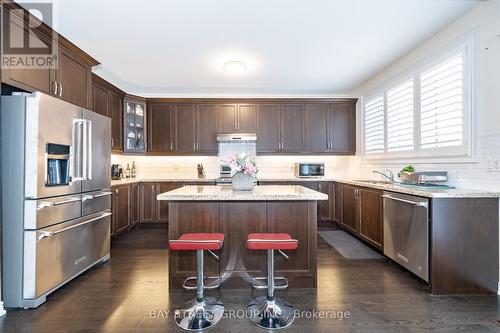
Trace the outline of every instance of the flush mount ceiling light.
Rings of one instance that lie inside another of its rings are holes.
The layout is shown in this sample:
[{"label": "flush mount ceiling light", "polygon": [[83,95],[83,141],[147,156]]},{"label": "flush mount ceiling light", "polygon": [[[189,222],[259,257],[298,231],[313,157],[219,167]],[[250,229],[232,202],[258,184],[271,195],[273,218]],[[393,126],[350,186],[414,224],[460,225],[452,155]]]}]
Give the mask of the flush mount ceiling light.
[{"label": "flush mount ceiling light", "polygon": [[247,68],[246,64],[244,62],[240,61],[229,61],[225,63],[224,62],[223,68],[225,72],[232,74],[242,74],[246,72]]}]

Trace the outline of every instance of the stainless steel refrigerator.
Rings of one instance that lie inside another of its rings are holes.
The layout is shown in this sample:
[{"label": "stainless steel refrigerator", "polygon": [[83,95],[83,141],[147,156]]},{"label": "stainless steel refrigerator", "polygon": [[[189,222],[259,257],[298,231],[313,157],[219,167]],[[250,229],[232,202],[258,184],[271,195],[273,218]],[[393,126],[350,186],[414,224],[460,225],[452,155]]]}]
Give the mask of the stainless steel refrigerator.
[{"label": "stainless steel refrigerator", "polygon": [[110,187],[111,126],[109,118],[36,91],[32,94],[21,94],[1,97],[2,182],[3,276],[2,282],[4,303],[5,307],[36,307],[45,301],[48,294],[97,263],[108,260],[110,253],[111,194]]}]

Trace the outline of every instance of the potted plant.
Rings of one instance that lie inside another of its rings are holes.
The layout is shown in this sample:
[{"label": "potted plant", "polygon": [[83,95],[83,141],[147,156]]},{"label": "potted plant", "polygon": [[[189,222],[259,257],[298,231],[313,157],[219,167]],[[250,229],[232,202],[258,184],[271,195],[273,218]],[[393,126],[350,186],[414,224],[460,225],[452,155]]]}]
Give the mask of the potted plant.
[{"label": "potted plant", "polygon": [[226,162],[230,166],[232,174],[232,185],[234,190],[241,191],[247,191],[252,190],[254,185],[255,177],[258,171],[256,164],[255,158],[249,156],[245,153],[241,153],[232,155]]}]

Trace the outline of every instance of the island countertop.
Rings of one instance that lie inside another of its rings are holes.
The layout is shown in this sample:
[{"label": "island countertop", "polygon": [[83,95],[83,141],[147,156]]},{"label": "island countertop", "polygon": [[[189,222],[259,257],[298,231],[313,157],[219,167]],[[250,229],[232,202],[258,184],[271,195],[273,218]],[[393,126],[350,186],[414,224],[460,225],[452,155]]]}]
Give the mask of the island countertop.
[{"label": "island countertop", "polygon": [[157,200],[178,201],[307,201],[328,200],[328,195],[317,191],[312,190],[302,186],[288,185],[262,185],[254,186],[253,190],[249,191],[234,191],[231,185],[226,185],[206,186],[202,185],[192,185],[183,187],[157,195]]}]

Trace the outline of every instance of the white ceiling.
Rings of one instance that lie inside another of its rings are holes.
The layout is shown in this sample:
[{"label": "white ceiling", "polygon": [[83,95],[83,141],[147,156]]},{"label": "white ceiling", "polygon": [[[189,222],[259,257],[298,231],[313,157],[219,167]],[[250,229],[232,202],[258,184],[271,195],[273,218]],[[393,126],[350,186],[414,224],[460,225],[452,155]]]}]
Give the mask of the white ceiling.
[{"label": "white ceiling", "polygon": [[[347,94],[367,79],[476,5],[476,0],[248,0],[244,1],[218,0],[168,0],[164,1],[100,0],[59,0],[56,4],[56,29],[69,39],[100,61],[103,65],[94,71],[129,93],[148,96],[331,96]],[[230,76],[222,70],[223,63],[229,60],[240,60],[247,63],[248,72],[241,76]]]}]

